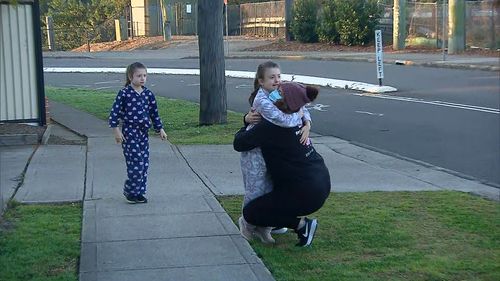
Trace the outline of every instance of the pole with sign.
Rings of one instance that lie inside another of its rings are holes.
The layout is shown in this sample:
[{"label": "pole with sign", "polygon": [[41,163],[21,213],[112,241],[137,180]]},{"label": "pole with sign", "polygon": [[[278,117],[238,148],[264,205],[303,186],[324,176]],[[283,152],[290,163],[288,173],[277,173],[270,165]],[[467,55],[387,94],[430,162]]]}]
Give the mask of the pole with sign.
[{"label": "pole with sign", "polygon": [[377,77],[379,81],[379,86],[382,86],[382,79],[384,78],[383,69],[383,51],[382,38],[382,34],[381,30],[375,30],[375,36],[376,56]]}]

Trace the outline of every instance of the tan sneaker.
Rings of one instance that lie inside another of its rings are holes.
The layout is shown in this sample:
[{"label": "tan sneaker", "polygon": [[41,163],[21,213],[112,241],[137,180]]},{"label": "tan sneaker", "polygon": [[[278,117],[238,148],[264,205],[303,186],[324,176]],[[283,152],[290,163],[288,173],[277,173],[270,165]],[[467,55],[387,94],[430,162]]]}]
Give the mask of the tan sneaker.
[{"label": "tan sneaker", "polygon": [[257,227],[259,226],[255,227],[254,236],[258,237],[261,241],[263,243],[267,244],[271,244],[275,243],[275,239],[271,236],[271,233],[272,227]]},{"label": "tan sneaker", "polygon": [[256,228],[255,227],[247,223],[243,217],[242,215],[238,220],[239,228],[241,236],[247,240],[247,241],[251,241],[254,237],[254,232],[252,231]]}]

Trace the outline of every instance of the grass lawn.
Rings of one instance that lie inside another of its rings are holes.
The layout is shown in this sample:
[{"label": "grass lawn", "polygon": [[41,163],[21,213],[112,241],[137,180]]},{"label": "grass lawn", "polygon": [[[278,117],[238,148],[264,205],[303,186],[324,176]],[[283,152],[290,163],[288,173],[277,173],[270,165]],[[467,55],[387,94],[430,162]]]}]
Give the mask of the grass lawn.
[{"label": "grass lawn", "polygon": [[[318,217],[319,227],[311,248],[295,248],[296,234],[290,231],[284,235],[274,235],[278,243],[273,246],[265,246],[258,242],[251,242],[252,247],[261,258],[277,280],[411,280],[500,280],[500,205],[496,202],[489,201],[463,193],[443,191],[444,192],[402,192],[338,193],[332,194],[323,208],[312,216]],[[242,196],[230,196],[217,198],[235,222],[241,211]]]},{"label": "grass lawn", "polygon": [[[463,193],[442,191],[444,192],[404,192],[338,193],[332,194],[324,207],[313,216],[319,218],[319,230],[311,248],[296,248],[296,234],[275,235],[277,245],[265,246],[257,242],[250,243],[277,280],[449,280],[500,280],[500,205],[496,202],[489,201]],[[160,113],[171,142],[177,144],[227,144],[232,142],[234,134],[242,124],[242,114],[228,112],[228,125],[198,126],[199,105],[191,102],[157,97]],[[49,99],[60,102],[90,113],[106,121],[116,93],[83,89],[46,88]],[[235,222],[240,213],[242,197],[218,197]],[[2,233],[0,243],[2,275],[5,262],[13,258],[4,258],[4,238]],[[25,261],[13,262],[14,267]],[[32,206],[22,206],[21,210]]]},{"label": "grass lawn", "polygon": [[[243,114],[228,111],[227,119],[228,123],[224,125],[199,126],[199,104],[181,100],[172,99],[156,96],[159,111],[167,133],[170,142],[177,144],[231,144],[236,132],[243,124]],[[99,91],[87,89],[57,88],[47,87],[46,92],[49,99],[59,102],[90,113],[104,120],[108,119],[110,110],[116,96],[116,92],[106,91]],[[110,137],[112,133],[110,129]]]},{"label": "grass lawn", "polygon": [[52,205],[26,205],[12,204],[0,221],[0,280],[18,281],[31,280],[66,280],[78,280],[77,270],[80,253],[80,240],[82,213],[81,204]]}]

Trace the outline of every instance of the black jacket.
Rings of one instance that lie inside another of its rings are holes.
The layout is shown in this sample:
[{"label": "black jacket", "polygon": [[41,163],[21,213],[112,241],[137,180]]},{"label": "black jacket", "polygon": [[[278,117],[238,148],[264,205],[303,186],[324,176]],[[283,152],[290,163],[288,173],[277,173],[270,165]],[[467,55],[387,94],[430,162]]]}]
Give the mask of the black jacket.
[{"label": "black jacket", "polygon": [[261,147],[262,153],[266,163],[267,168],[271,176],[275,190],[284,188],[288,189],[303,188],[320,189],[325,192],[330,192],[330,178],[328,170],[321,155],[317,153],[312,145],[301,145],[300,140],[299,127],[285,128],[275,125],[264,119],[247,132],[243,126],[236,134],[233,144],[235,150],[240,152],[250,150],[256,147]]}]

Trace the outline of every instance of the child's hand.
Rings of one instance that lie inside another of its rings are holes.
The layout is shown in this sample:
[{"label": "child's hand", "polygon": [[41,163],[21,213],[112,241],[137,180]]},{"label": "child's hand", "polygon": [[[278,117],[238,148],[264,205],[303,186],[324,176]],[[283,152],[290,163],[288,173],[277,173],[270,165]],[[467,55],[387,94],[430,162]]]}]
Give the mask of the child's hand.
[{"label": "child's hand", "polygon": [[113,132],[115,140],[117,144],[122,144],[120,143],[125,142],[125,139],[123,134],[118,127],[114,127],[116,128],[113,128]]},{"label": "child's hand", "polygon": [[168,137],[165,131],[163,130],[165,129],[160,129],[160,139],[163,140],[167,140],[167,136]]},{"label": "child's hand", "polygon": [[311,127],[311,123],[308,121],[306,121],[304,126],[300,129],[301,138],[300,139],[300,143],[304,145],[305,145],[308,143],[309,135]]},{"label": "child's hand", "polygon": [[250,110],[245,116],[245,122],[249,124],[256,124],[260,122],[261,120],[261,115],[257,112],[252,111],[254,110]]}]

